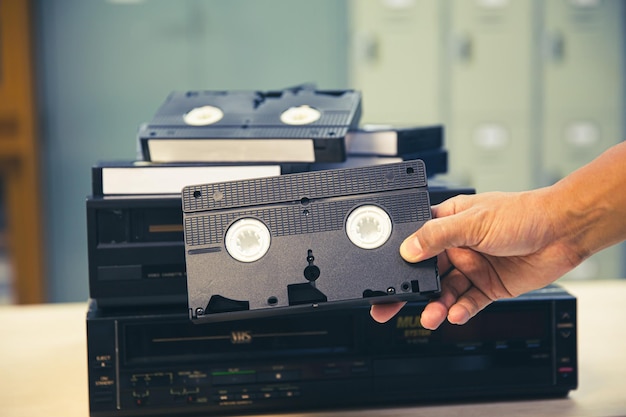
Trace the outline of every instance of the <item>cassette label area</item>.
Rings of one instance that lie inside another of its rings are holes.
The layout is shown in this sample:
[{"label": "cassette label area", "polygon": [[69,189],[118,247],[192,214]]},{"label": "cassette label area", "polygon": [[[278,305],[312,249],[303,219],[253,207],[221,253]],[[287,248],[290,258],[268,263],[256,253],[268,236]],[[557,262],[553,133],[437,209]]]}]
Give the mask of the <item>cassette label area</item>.
[{"label": "cassette label area", "polygon": [[403,240],[431,218],[430,204],[424,164],[419,159],[400,163],[369,167],[311,172],[250,180],[184,187],[183,199],[188,297],[191,318],[198,321],[218,321],[337,307],[348,305],[430,298],[437,295],[440,289],[435,259],[415,264],[405,262],[399,255],[399,247]]}]

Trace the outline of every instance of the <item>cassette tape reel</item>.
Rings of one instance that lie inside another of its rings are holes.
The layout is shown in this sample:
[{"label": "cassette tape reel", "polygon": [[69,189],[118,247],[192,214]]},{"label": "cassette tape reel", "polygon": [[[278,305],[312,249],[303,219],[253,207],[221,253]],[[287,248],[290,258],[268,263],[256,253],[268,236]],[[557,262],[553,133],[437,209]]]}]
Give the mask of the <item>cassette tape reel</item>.
[{"label": "cassette tape reel", "polygon": [[198,322],[217,321],[266,316],[353,305],[432,298],[439,294],[440,285],[435,258],[414,265],[405,261],[399,256],[399,247],[403,240],[431,218],[430,204],[424,164],[420,159],[398,163],[367,167],[309,172],[257,179],[184,187],[182,195],[183,201],[188,297],[191,319]]}]

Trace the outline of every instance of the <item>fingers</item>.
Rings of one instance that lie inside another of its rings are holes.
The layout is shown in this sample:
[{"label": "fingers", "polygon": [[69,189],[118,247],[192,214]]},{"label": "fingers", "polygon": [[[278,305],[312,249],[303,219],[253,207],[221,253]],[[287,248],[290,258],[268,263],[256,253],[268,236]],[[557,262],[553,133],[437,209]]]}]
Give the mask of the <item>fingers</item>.
[{"label": "fingers", "polygon": [[[421,315],[421,324],[425,329],[436,330],[447,318],[450,323],[460,325],[464,324],[493,301],[477,288],[471,282],[464,274],[457,270],[452,270],[442,281],[441,297],[428,303]],[[405,302],[373,305],[370,310],[371,318],[380,323],[385,323],[395,316],[405,304]]]},{"label": "fingers", "polygon": [[466,323],[479,312],[493,301],[482,292],[482,291],[475,287],[469,279],[457,270],[453,270],[442,282],[442,290],[440,298],[429,303],[425,308],[421,316],[421,322],[422,326],[428,329],[434,330],[440,326],[446,319],[453,324],[461,325]]},{"label": "fingers", "polygon": [[[472,203],[472,199],[477,196],[464,196],[460,195],[452,198],[438,205],[432,207],[433,219],[427,222],[419,229],[404,240],[400,247],[400,255],[407,261],[412,263],[422,261],[437,256],[439,270],[444,274],[453,267],[445,250],[452,248],[467,246],[472,243],[471,237],[468,233],[468,228],[463,227],[464,219],[464,212]],[[471,282],[459,271],[452,271],[452,275],[442,282],[442,298],[428,303],[422,315],[422,326],[431,329],[437,328],[449,315],[452,308],[452,318],[459,322],[466,321],[477,312],[478,302],[473,308],[470,301],[454,307],[461,294],[465,293],[471,287]],[[392,318],[401,308],[404,304],[373,305],[370,312],[375,321],[385,322]],[[470,300],[478,300],[478,295],[474,295]]]},{"label": "fingers", "polygon": [[428,221],[420,228],[404,240],[400,247],[400,254],[407,262],[418,262],[436,256],[441,253],[450,248],[457,247],[469,246],[473,243],[467,227],[463,227],[465,213],[461,213],[456,215],[438,218]]},{"label": "fingers", "polygon": [[450,307],[448,314],[448,321],[453,324],[461,325],[466,323],[479,312],[492,302],[492,300],[476,287],[471,287],[466,293],[461,296],[455,304]]},{"label": "fingers", "polygon": [[[429,303],[422,313],[421,322],[424,327],[433,330],[443,323],[446,319],[453,324],[464,324],[493,301],[493,300],[477,287],[474,281],[476,278],[470,279],[471,274],[481,278],[485,276],[489,273],[483,269],[475,270],[469,273],[463,269],[453,269],[441,279],[441,294],[440,298]],[[464,251],[460,252],[457,249],[456,260],[460,262]],[[474,259],[471,264],[474,265],[478,261]],[[440,263],[443,257],[440,255]],[[449,262],[446,255],[445,259]]]},{"label": "fingers", "polygon": [[403,302],[397,302],[399,303],[380,304],[372,305],[370,312],[371,317],[376,321],[380,323],[384,323],[388,321],[399,312],[402,307],[407,303]]},{"label": "fingers", "polygon": [[[372,306],[370,310],[370,314],[373,319],[380,323],[385,323],[395,316],[406,303],[407,302],[399,302],[397,303],[377,304]],[[445,251],[438,256],[438,267],[440,271],[448,272],[452,266]],[[445,320],[445,313],[444,318]]]},{"label": "fingers", "polygon": [[427,305],[422,313],[420,321],[422,326],[427,329],[434,330],[438,328],[442,324],[446,318],[448,313],[448,308],[442,301],[438,300],[434,300],[427,304]]},{"label": "fingers", "polygon": [[423,327],[433,330],[439,327],[448,316],[449,310],[457,301],[462,293],[463,295],[472,285],[470,281],[458,270],[452,270],[441,282],[442,289],[440,298],[429,303],[425,308],[421,316],[421,323]]}]

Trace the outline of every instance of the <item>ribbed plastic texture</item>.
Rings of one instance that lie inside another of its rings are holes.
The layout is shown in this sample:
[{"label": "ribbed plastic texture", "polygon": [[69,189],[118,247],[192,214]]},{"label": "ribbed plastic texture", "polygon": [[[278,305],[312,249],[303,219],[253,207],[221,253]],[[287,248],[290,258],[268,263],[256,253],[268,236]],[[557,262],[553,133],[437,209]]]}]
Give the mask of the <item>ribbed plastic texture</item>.
[{"label": "ribbed plastic texture", "polygon": [[307,172],[272,177],[184,187],[182,194],[183,212],[188,213],[209,210],[219,210],[298,201],[305,199],[315,199],[348,196],[423,187],[427,187],[427,180],[424,163],[420,160],[412,160],[399,163],[357,168]]},{"label": "ribbed plastic texture", "polygon": [[226,229],[235,218],[250,217],[261,219],[268,227],[272,236],[284,236],[340,230],[344,227],[345,218],[351,209],[362,204],[376,204],[386,208],[394,224],[413,222],[424,222],[431,218],[429,199],[425,190],[418,190],[395,195],[370,197],[366,199],[352,199],[313,203],[308,206],[292,205],[254,210],[219,212],[190,216],[185,218],[185,233],[186,243],[188,247],[198,246],[221,243]]}]

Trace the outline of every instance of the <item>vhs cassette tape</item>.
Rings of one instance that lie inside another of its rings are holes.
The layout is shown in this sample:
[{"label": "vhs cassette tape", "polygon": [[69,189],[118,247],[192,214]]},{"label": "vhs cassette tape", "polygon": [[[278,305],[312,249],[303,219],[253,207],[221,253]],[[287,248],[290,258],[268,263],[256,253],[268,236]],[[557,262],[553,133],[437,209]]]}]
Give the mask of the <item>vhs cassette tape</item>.
[{"label": "vhs cassette tape", "polygon": [[191,319],[197,322],[220,321],[328,309],[352,305],[433,298],[441,291],[435,258],[414,265],[405,261],[399,255],[399,246],[404,239],[431,218],[431,213],[425,166],[421,159],[375,166],[300,173],[275,177],[190,186],[183,188],[182,197],[189,311]]},{"label": "vhs cassette tape", "polygon": [[[368,155],[383,156],[401,156],[415,154],[426,151],[442,150],[443,146],[444,130],[442,125],[426,126],[402,127],[396,127],[385,125],[375,125],[369,124],[348,133],[347,140],[347,153],[350,155],[357,155],[364,156]],[[426,163],[427,168],[430,166]]]},{"label": "vhs cassette tape", "polygon": [[298,87],[277,91],[206,91],[172,92],[149,123],[141,127],[138,135],[144,159],[155,162],[305,162],[339,162],[345,160],[345,137],[349,130],[358,127],[361,111],[361,93],[353,90],[316,90],[311,87]]},{"label": "vhs cassette tape", "polygon": [[126,196],[180,194],[183,187],[194,182],[220,182],[279,175],[283,174],[307,171],[311,170],[311,164],[292,164],[206,163],[155,163],[144,161],[103,161],[92,167],[92,192],[94,196],[114,195],[119,196]]},{"label": "vhs cassette tape", "polygon": [[423,161],[426,167],[426,175],[431,178],[438,174],[443,174],[448,172],[448,153],[446,149],[437,149],[435,150],[425,150],[412,155],[392,156],[348,155],[344,162],[328,163],[320,163],[310,164],[309,170],[314,171],[333,169],[338,169],[377,165],[401,162],[407,160],[419,159]]}]

